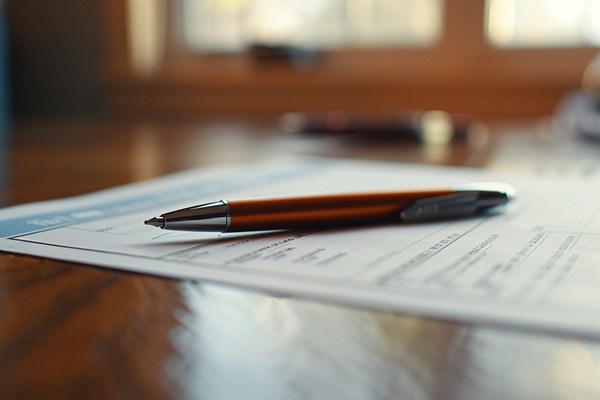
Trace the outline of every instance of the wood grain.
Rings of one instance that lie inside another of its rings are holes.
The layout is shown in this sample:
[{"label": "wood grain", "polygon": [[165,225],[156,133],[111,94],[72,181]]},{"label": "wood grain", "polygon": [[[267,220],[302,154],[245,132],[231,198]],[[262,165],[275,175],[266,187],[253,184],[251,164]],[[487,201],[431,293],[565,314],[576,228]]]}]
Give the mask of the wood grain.
[{"label": "wood grain", "polygon": [[112,398],[116,397],[143,398],[161,397],[170,391],[162,370],[165,355],[172,351],[168,334],[176,323],[172,313],[182,305],[174,282],[117,272],[29,257],[3,255],[0,270],[0,284],[2,288],[3,306],[0,312],[2,327],[0,334],[0,387],[6,398]]}]

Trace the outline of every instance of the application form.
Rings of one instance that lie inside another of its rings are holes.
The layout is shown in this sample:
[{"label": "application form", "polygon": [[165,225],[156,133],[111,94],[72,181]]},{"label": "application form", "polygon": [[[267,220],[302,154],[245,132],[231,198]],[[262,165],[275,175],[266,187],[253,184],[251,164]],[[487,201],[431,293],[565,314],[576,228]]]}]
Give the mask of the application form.
[{"label": "application form", "polygon": [[[269,161],[257,164],[194,170],[77,197],[0,209],[0,250],[78,262],[141,273],[214,282],[267,291],[274,294],[388,310],[462,322],[575,335],[600,339],[600,192],[588,182],[519,177],[493,176],[481,170],[344,160],[298,159]],[[517,187],[517,197],[504,208],[470,218],[414,224],[396,224],[317,231],[286,231],[227,233],[165,231],[144,225],[144,219],[178,208],[223,199],[366,191],[428,188],[499,179]]]}]

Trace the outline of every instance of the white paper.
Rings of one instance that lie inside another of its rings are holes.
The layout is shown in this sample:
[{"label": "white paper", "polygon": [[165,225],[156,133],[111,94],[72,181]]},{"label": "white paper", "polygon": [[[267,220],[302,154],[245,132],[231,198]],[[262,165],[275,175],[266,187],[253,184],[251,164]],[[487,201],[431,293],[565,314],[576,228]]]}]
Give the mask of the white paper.
[{"label": "white paper", "polygon": [[274,161],[252,166],[197,170],[74,198],[0,209],[0,250],[80,262],[124,270],[172,277],[197,279],[265,290],[273,294],[331,301],[478,324],[522,328],[600,338],[600,195],[593,185],[585,182],[548,181],[507,178],[519,190],[516,199],[499,212],[467,219],[418,224],[399,224],[315,232],[262,232],[227,234],[165,231],[144,225],[144,219],[181,207],[222,199],[317,193],[436,187],[500,178],[476,170],[353,161],[317,160]]}]

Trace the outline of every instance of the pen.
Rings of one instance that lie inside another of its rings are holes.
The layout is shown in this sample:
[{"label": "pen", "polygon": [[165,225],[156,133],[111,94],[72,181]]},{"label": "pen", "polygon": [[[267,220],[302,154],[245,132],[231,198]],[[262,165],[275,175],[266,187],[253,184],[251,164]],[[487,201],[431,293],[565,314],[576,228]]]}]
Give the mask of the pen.
[{"label": "pen", "polygon": [[298,229],[319,229],[345,226],[370,225],[403,221],[412,222],[440,219],[466,217],[488,209],[506,204],[513,197],[514,187],[500,183],[478,183],[445,188],[389,192],[334,194],[310,196],[233,200],[220,200],[165,213],[160,216],[146,220],[144,224],[170,230],[229,232]]}]

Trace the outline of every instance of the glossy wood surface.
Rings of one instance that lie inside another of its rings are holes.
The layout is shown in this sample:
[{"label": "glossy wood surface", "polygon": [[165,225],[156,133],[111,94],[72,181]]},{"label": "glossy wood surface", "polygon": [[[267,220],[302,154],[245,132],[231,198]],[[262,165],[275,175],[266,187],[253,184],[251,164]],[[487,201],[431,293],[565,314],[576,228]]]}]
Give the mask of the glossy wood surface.
[{"label": "glossy wood surface", "polygon": [[[469,326],[379,310],[368,310],[310,300],[290,298],[200,282],[167,279],[33,257],[0,253],[0,399],[19,399],[343,399],[600,399],[600,343],[538,333],[509,331],[482,326]],[[269,122],[223,120],[188,123],[41,123],[17,124],[3,157],[8,157],[4,193],[6,205],[68,196],[141,180],[192,167],[212,164],[241,163],[277,154],[308,154],[479,167],[496,158],[508,136],[481,136],[443,146],[427,146],[409,142],[380,143],[311,138],[281,137]],[[541,148],[551,151],[552,146],[533,137],[524,143],[539,153]]]}]

